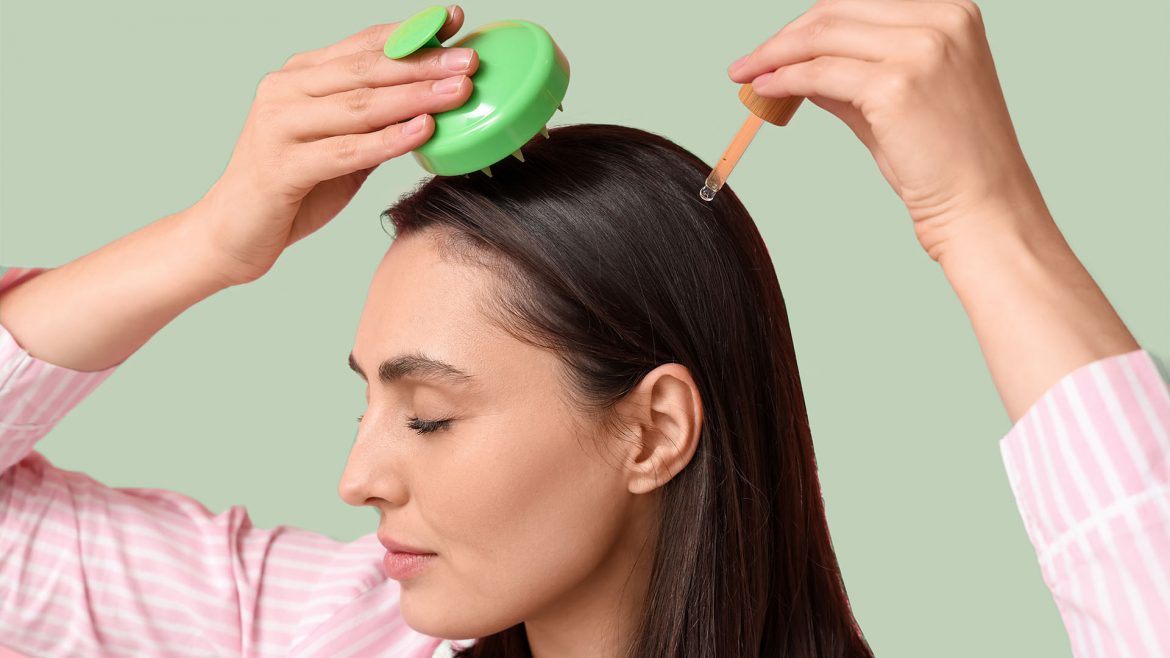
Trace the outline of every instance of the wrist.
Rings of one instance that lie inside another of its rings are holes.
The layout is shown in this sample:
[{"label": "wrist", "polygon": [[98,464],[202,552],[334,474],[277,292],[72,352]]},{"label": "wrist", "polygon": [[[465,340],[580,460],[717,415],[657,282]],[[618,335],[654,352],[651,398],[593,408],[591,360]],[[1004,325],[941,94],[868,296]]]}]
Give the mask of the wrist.
[{"label": "wrist", "polygon": [[253,281],[257,277],[240,275],[238,263],[233,263],[230,258],[226,257],[216,241],[217,223],[224,216],[224,212],[216,197],[210,193],[194,204],[173,217],[178,225],[176,229],[181,235],[183,242],[188,245],[192,257],[198,262],[203,285],[213,292]]},{"label": "wrist", "polygon": [[992,203],[968,216],[964,232],[956,232],[937,260],[970,319],[996,385],[1013,422],[1062,376],[1089,362],[1140,348],[1089,272],[1080,262],[1042,202],[1009,203]]},{"label": "wrist", "polygon": [[937,252],[933,255],[949,280],[970,270],[982,270],[992,264],[1011,265],[1025,268],[1037,266],[1043,254],[1050,255],[1057,251],[1072,251],[1045,205],[1026,201],[992,200],[980,207],[965,213],[961,220],[954,222],[948,235],[937,243]]}]

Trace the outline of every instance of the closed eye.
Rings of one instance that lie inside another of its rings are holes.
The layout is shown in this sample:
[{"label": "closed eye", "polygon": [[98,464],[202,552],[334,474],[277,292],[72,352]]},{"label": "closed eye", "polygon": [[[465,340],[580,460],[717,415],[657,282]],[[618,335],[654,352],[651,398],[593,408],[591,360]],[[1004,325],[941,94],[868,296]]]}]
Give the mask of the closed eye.
[{"label": "closed eye", "polygon": [[[411,417],[406,426],[420,434],[432,433],[441,429],[446,429],[453,419],[428,420]],[[360,424],[365,415],[357,416],[357,420]]]},{"label": "closed eye", "polygon": [[415,430],[417,433],[422,434],[431,433],[441,429],[447,428],[452,419],[426,420],[412,417],[406,426]]}]

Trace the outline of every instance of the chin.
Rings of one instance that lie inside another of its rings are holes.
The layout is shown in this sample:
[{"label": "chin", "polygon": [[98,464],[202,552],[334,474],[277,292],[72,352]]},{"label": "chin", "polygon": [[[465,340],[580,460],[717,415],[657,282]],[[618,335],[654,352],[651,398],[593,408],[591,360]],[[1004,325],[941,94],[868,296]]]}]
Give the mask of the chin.
[{"label": "chin", "polygon": [[424,588],[403,588],[400,595],[400,609],[404,622],[417,632],[433,637],[456,640],[473,639],[493,634],[516,624],[523,620],[499,617],[501,610],[496,605],[477,611],[462,605],[457,594],[442,592],[429,592]]}]

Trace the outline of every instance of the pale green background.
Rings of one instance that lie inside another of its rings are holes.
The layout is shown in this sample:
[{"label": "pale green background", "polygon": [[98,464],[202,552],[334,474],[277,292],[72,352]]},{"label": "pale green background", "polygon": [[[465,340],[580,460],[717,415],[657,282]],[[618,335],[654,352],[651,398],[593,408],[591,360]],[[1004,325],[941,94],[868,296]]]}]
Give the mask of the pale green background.
[{"label": "pale green background", "polygon": [[[967,318],[939,268],[917,245],[907,213],[860,141],[836,118],[807,101],[787,128],[764,127],[730,180],[768,241],[787,301],[808,401],[832,532],[856,614],[877,653],[883,656],[1064,656],[1070,647],[1010,494],[996,442],[1010,427]],[[373,23],[401,20],[427,3],[147,2],[4,3],[0,12],[1,264],[22,266],[63,264],[198,200],[223,170],[261,77],[295,52],[322,47]],[[372,272],[389,242],[376,215],[427,174],[409,156],[382,165],[347,209],[321,232],[291,248],[261,281],[215,295],[170,323],[38,445],[58,466],[83,471],[110,485],[164,487],[196,497],[215,512],[242,503],[260,528],[289,523],[348,540],[376,529],[375,513],[345,505],[335,491],[364,403],[362,382],[344,365]],[[1066,237],[1145,348],[1170,353],[1170,171],[1168,5],[1162,0],[1104,3],[986,0],[980,3],[1008,105],[1026,156]],[[564,111],[552,122],[616,122],[664,134],[713,164],[746,114],[724,69],[809,7],[803,3],[470,2],[463,32],[502,18],[527,18],[548,27],[573,65]]]}]

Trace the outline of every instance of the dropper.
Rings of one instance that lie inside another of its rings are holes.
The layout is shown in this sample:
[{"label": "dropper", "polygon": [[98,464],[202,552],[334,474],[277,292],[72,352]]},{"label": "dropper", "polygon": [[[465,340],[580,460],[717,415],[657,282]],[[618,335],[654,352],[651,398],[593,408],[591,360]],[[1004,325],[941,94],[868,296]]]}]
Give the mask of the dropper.
[{"label": "dropper", "polygon": [[706,201],[711,201],[724,184],[731,172],[762,125],[763,121],[782,126],[787,124],[805,97],[791,96],[778,98],[760,97],[753,91],[751,83],[746,83],[740,87],[739,98],[750,111],[749,115],[733,138],[717,164],[709,175],[699,193],[700,197]]}]

